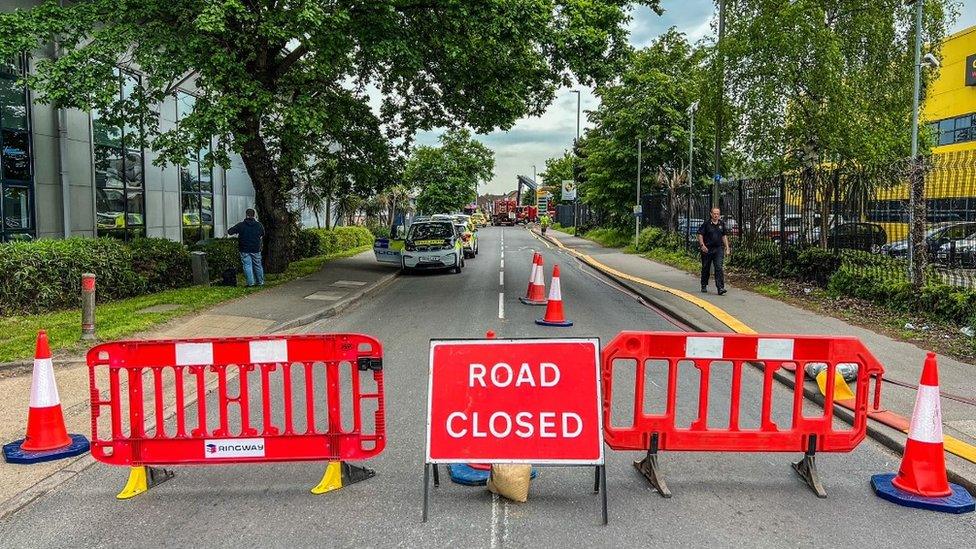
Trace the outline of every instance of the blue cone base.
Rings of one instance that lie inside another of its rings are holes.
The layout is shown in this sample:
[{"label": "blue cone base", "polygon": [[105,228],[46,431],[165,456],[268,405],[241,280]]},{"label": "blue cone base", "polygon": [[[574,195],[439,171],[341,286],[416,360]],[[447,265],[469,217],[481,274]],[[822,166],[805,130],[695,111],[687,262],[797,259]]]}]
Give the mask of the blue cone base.
[{"label": "blue cone base", "polygon": [[871,485],[877,496],[881,498],[903,506],[927,510],[958,514],[972,512],[976,507],[976,503],[973,498],[965,488],[956,484],[948,484],[953,493],[948,496],[935,498],[920,496],[900,489],[891,484],[896,474],[890,473],[871,476]]},{"label": "blue cone base", "polygon": [[547,305],[548,301],[546,300],[537,301],[528,299],[524,297],[519,297],[519,301],[524,304],[529,305],[538,306]]},{"label": "blue cone base", "polygon": [[76,434],[68,434],[71,439],[71,444],[65,447],[51,450],[41,451],[25,451],[21,449],[21,445],[25,439],[23,439],[3,445],[3,453],[5,461],[9,463],[22,464],[31,464],[57,460],[80,455],[89,451],[90,445],[88,440],[84,435]]},{"label": "blue cone base", "polygon": [[560,322],[551,322],[544,319],[537,319],[535,322],[539,325],[545,326],[562,327],[568,327],[573,326],[573,321],[567,320]]},{"label": "blue cone base", "polygon": [[[467,486],[485,486],[490,475],[490,470],[481,470],[475,469],[465,464],[449,464],[448,469],[452,482]],[[538,471],[533,468],[531,474],[531,478],[536,478]]]}]

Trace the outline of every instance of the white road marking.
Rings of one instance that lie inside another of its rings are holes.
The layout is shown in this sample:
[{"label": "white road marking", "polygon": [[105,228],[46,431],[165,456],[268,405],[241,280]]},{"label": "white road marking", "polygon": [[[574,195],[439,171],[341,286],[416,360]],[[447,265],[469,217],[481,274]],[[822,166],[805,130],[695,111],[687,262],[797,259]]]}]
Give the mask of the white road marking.
[{"label": "white road marking", "polygon": [[500,269],[504,269],[504,259],[501,259],[500,262]]},{"label": "white road marking", "polygon": [[504,292],[499,292],[498,309],[498,319],[504,319]]},{"label": "white road marking", "polygon": [[498,494],[492,493],[491,522],[490,543],[490,547],[493,549],[500,547],[501,540],[499,535],[500,525],[498,509],[499,505],[499,498]]},{"label": "white road marking", "polygon": [[499,286],[503,286],[504,284],[504,271],[500,271],[499,274]]}]

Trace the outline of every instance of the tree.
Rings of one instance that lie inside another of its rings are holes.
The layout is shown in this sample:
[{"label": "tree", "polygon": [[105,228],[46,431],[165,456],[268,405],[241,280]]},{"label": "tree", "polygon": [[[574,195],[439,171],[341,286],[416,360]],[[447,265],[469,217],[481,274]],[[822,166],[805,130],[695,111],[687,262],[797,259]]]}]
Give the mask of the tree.
[{"label": "tree", "polygon": [[573,167],[575,159],[573,154],[569,151],[565,151],[563,156],[550,158],[546,160],[545,170],[540,174],[543,181],[553,196],[552,200],[557,204],[562,202],[562,180],[574,180]]},{"label": "tree", "polygon": [[[363,135],[408,141],[417,129],[466,125],[483,132],[509,127],[520,117],[543,113],[558,87],[574,76],[584,84],[613,78],[617,63],[628,50],[626,27],[630,2],[623,0],[481,0],[477,2],[429,2],[393,0],[280,3],[274,0],[228,0],[216,3],[167,0],[61,2],[46,0],[35,8],[0,15],[0,57],[37,49],[39,44],[58,40],[66,53],[57,60],[41,60],[28,83],[41,99],[57,106],[107,110],[111,119],[141,123],[145,130],[144,142],[160,152],[160,162],[183,163],[189,153],[216,137],[216,146],[207,159],[226,164],[230,151],[240,154],[256,191],[256,206],[267,231],[266,252],[269,271],[281,271],[287,264],[292,245],[288,235],[296,217],[287,205],[296,185],[294,173],[306,167],[311,144],[349,141]],[[176,128],[161,127],[153,109],[187,79],[194,80],[198,98],[194,112]],[[144,88],[119,101],[111,73],[116,64],[137,67],[144,73]],[[366,87],[377,90],[382,99],[377,115],[370,107]],[[354,181],[359,186],[375,187],[386,181]],[[658,10],[657,0],[644,2]],[[374,138],[372,145],[389,144]]]},{"label": "tree", "polygon": [[416,200],[418,210],[423,213],[432,214],[458,211],[464,206],[476,200],[478,183],[486,182],[492,177],[494,168],[494,153],[481,143],[471,138],[469,130],[460,129],[449,131],[440,137],[441,147],[422,146],[417,148],[407,162],[404,172],[404,182],[408,187],[420,190]]},{"label": "tree", "polygon": [[[637,140],[642,138],[642,183],[650,190],[660,166],[670,170],[687,158],[689,138],[687,108],[699,97],[706,82],[705,51],[692,47],[681,33],[671,29],[648,47],[633,53],[617,82],[597,87],[596,92],[602,104],[587,116],[594,126],[580,144],[584,157],[579,160],[584,168],[585,182],[579,189],[582,200],[601,211],[609,224],[621,227],[630,227],[633,219],[631,212],[636,200],[637,160]],[[710,169],[708,161],[710,146],[706,139],[696,138],[695,180],[703,186]],[[696,117],[696,136],[709,135],[713,126],[710,118],[700,111]]]},{"label": "tree", "polygon": [[[738,116],[735,147],[751,160],[755,171],[798,172],[801,207],[801,239],[811,234],[818,197],[834,195],[838,177],[820,177],[820,167],[829,166],[839,170],[857,170],[867,166],[886,165],[909,154],[914,61],[914,8],[898,0],[867,2],[860,0],[737,0],[735,9],[729,11],[723,53],[730,83],[730,100]],[[923,42],[927,48],[937,53],[951,12],[948,0],[927,0]],[[825,245],[827,216],[823,216],[820,245]]]}]

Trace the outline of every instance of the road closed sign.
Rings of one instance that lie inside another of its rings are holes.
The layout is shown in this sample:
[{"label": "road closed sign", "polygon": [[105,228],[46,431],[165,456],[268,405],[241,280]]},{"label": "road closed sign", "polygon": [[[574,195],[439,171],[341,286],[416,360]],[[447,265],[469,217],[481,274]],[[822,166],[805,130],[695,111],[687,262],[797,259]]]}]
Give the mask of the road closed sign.
[{"label": "road closed sign", "polygon": [[595,465],[604,464],[600,382],[599,341],[595,339],[538,339],[516,340],[483,340],[432,340],[430,352],[426,458],[428,463],[453,463],[478,462]]}]

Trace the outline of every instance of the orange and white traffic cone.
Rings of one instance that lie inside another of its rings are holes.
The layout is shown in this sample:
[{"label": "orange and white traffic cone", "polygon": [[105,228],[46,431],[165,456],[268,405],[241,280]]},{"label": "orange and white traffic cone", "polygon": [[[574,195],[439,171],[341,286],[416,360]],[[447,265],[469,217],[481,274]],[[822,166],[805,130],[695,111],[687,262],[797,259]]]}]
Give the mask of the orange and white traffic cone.
[{"label": "orange and white traffic cone", "polygon": [[547,326],[568,327],[573,325],[573,322],[566,319],[563,308],[561,293],[559,264],[554,265],[550,287],[550,291],[546,310],[544,318],[535,320],[537,324]]},{"label": "orange and white traffic cone", "polygon": [[37,337],[35,357],[32,375],[26,438],[2,446],[5,460],[11,463],[34,463],[54,460],[78,455],[88,451],[90,442],[82,435],[68,434],[66,428],[56,382],[48,339],[45,331],[40,331]]},{"label": "orange and white traffic cone", "polygon": [[519,298],[522,303],[530,305],[544,305],[548,302],[545,297],[544,262],[542,255],[536,252],[533,258],[533,265],[532,272],[526,296]]},{"label": "orange and white traffic cone", "polygon": [[965,488],[948,482],[945,461],[937,362],[935,354],[930,352],[926,357],[918,389],[911,423],[901,465],[898,474],[881,474],[872,476],[872,487],[879,497],[905,506],[954,513],[970,512],[976,509],[976,503]]}]

